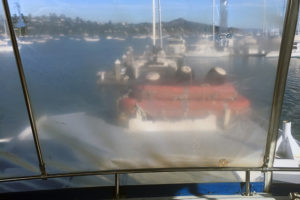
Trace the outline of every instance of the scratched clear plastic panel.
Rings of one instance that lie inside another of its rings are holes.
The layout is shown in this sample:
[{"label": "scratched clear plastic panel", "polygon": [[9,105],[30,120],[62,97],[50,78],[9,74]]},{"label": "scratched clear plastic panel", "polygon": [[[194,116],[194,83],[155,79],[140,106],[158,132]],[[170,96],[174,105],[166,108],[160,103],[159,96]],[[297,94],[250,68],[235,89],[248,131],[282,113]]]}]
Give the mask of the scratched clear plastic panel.
[{"label": "scratched clear plastic panel", "polygon": [[[189,183],[195,184],[195,183],[199,184],[204,183],[218,183],[241,182],[245,182],[245,176],[246,176],[244,171],[200,171],[202,172],[196,171],[186,171],[184,172],[166,172],[146,173],[124,174],[120,174],[120,185],[150,185],[173,184],[191,184]],[[251,171],[251,182],[264,182],[264,175],[260,172]]]},{"label": "scratched clear plastic panel", "polygon": [[[114,183],[114,175],[106,175],[104,176],[93,176],[73,177],[53,178],[46,180],[37,179],[13,182],[5,182],[1,183],[0,188],[0,193],[14,193],[18,192],[37,191],[37,190],[42,191],[59,189],[82,188],[89,187],[89,188],[93,187],[97,187],[96,191],[100,192],[99,197],[108,199],[112,197],[112,192],[109,188],[106,194],[103,190],[99,189],[99,187],[104,186],[112,186]],[[73,192],[74,198],[81,198],[81,195],[85,195],[84,199],[88,195],[82,191],[84,190],[79,190],[77,194]],[[108,195],[106,196],[103,195]]]},{"label": "scratched clear plastic panel", "polygon": [[122,0],[118,1],[31,1],[20,0],[17,5],[11,0],[11,11],[17,23],[21,12],[25,26],[19,33],[22,46],[21,53],[47,169],[49,173],[72,172],[90,170],[106,170],[185,167],[260,167],[263,163],[271,105],[285,10],[284,1],[214,1],[203,1],[193,0],[176,2],[168,0],[155,1],[155,11],[153,17],[153,1]]},{"label": "scratched clear plastic panel", "polygon": [[35,175],[39,174],[39,167],[30,127],[24,99],[14,56],[10,40],[7,31],[2,5],[1,3],[0,10],[0,87],[0,161],[0,178]]}]

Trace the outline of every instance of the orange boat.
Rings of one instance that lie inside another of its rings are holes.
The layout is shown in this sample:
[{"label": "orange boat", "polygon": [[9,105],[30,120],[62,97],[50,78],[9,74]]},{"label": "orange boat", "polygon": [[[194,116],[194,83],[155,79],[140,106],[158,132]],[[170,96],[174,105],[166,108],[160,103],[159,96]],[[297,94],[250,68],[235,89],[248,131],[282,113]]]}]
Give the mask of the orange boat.
[{"label": "orange boat", "polygon": [[120,99],[118,104],[119,112],[123,119],[127,119],[128,120],[136,118],[142,118],[142,121],[150,121],[154,122],[163,121],[167,121],[194,120],[203,118],[203,119],[210,115],[214,115],[217,120],[224,120],[224,125],[226,125],[232,116],[238,116],[247,113],[250,107],[250,103],[248,99],[238,94],[233,84],[225,83],[220,85],[210,85],[206,84],[200,85],[188,85],[184,86],[170,85],[150,85],[152,84],[141,85],[134,87],[131,93],[127,96]]},{"label": "orange boat", "polygon": [[133,94],[136,98],[143,99],[153,99],[168,100],[166,99],[173,100],[181,100],[185,99],[196,100],[230,100],[236,98],[238,94],[235,88],[232,84],[225,84],[219,85],[210,85],[206,84],[200,85],[190,85],[186,86],[170,85],[142,85],[138,86],[133,90]]}]

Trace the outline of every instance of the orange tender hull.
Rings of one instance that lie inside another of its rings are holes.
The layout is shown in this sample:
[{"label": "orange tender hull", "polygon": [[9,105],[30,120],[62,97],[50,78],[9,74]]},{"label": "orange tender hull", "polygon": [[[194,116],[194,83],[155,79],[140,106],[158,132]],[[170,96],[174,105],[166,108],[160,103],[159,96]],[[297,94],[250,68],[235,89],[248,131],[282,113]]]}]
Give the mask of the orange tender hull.
[{"label": "orange tender hull", "polygon": [[185,86],[172,86],[150,85],[145,85],[139,86],[134,89],[134,96],[138,98],[145,99],[169,99],[173,100],[180,99],[187,99],[210,100],[219,99],[226,100],[230,100],[235,98],[238,94],[234,86],[230,84],[224,84],[219,86],[207,85],[203,85],[199,86],[195,85]]},{"label": "orange tender hull", "polygon": [[136,112],[138,109],[144,113],[148,117],[155,119],[172,119],[195,118],[204,117],[209,114],[213,114],[218,116],[222,116],[227,108],[231,111],[231,113],[236,115],[246,113],[250,106],[249,100],[242,96],[238,95],[234,87],[228,83],[220,86],[167,86],[151,85],[139,86],[133,93],[133,97],[125,97],[120,100],[119,105],[119,110],[128,116],[134,117]]}]

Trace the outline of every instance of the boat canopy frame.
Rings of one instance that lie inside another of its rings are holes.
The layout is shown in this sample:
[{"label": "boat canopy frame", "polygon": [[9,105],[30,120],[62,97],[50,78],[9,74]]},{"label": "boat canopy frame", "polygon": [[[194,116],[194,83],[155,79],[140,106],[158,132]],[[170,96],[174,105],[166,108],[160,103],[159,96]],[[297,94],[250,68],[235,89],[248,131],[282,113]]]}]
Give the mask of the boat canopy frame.
[{"label": "boat canopy frame", "polygon": [[268,131],[267,140],[265,148],[264,163],[262,167],[195,167],[173,168],[151,168],[135,169],[117,170],[87,171],[67,173],[48,174],[46,170],[45,164],[42,153],[34,116],[31,104],[30,96],[28,90],[22,62],[14,29],[9,7],[7,0],[2,0],[2,2],[9,31],[11,41],[21,83],[31,128],[40,169],[41,175],[17,177],[1,178],[0,182],[8,182],[41,179],[47,180],[46,179],[67,177],[80,176],[109,175],[115,175],[115,197],[118,198],[119,194],[119,174],[142,173],[167,172],[205,171],[246,171],[246,195],[250,195],[250,171],[260,171],[265,173],[265,192],[269,191],[272,180],[272,172],[277,171],[281,171],[300,172],[300,168],[273,167],[276,145],[277,140],[282,106],[285,89],[293,43],[297,24],[299,8],[299,0],[288,0],[287,3],[282,38],[279,56],[275,83]]}]

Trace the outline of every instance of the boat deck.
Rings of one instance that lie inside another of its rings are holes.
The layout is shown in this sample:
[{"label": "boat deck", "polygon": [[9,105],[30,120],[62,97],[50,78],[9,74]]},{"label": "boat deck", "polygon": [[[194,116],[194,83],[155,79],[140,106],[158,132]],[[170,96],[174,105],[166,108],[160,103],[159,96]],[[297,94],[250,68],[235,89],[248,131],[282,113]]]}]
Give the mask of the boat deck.
[{"label": "boat deck", "polygon": [[198,196],[190,196],[172,197],[168,197],[140,198],[131,198],[131,200],[172,200],[181,200],[185,199],[192,200],[240,200],[244,199],[251,200],[261,200],[259,199],[268,200],[286,200],[291,199],[287,196],[273,196],[269,194],[265,193],[259,193],[261,194],[256,194],[252,196],[233,195],[205,195],[200,197]]}]

